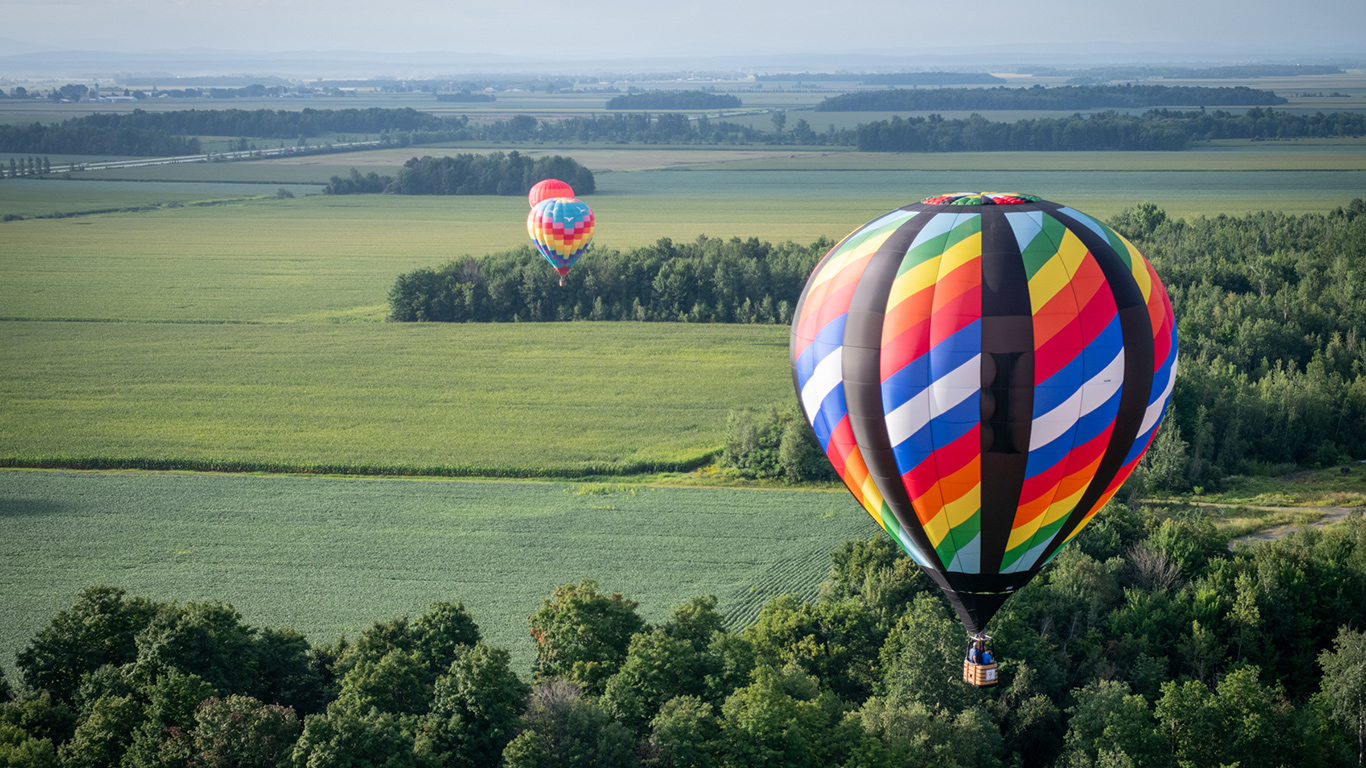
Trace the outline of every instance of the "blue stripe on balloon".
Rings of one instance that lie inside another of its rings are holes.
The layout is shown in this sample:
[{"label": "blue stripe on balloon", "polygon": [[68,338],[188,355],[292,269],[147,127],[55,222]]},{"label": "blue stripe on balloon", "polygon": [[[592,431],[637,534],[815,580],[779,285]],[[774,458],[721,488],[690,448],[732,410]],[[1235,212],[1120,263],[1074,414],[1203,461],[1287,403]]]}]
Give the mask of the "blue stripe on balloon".
[{"label": "blue stripe on balloon", "polygon": [[828,449],[831,436],[835,429],[848,412],[842,382],[831,390],[822,401],[819,409],[812,419],[812,427],[823,449]]},{"label": "blue stripe on balloon", "polygon": [[930,383],[930,363],[928,355],[923,355],[908,363],[881,383],[884,415],[893,412],[927,388]]},{"label": "blue stripe on balloon", "polygon": [[1033,416],[1037,418],[1048,413],[1074,395],[1086,381],[1083,376],[1084,364],[1082,355],[1078,355],[1046,380],[1037,384],[1034,390],[1034,403]]},{"label": "blue stripe on balloon", "polygon": [[1084,360],[1083,377],[1088,382],[1110,365],[1123,348],[1123,330],[1117,313],[1098,336],[1083,348],[1081,356]]},{"label": "blue stripe on balloon", "polygon": [[982,350],[982,321],[978,318],[939,342],[929,351],[931,379],[936,381],[950,373],[980,354]]},{"label": "blue stripe on balloon", "polygon": [[1043,220],[1043,211],[1032,211],[1030,212],[1006,212],[1006,218],[1010,225],[1020,251],[1024,253],[1035,238],[1042,232]]},{"label": "blue stripe on balloon", "polygon": [[822,327],[815,337],[798,358],[796,369],[799,387],[804,386],[822,360],[842,345],[847,314],[841,314]]},{"label": "blue stripe on balloon", "polygon": [[944,569],[951,572],[972,573],[979,573],[981,569],[980,563],[981,547],[981,536],[979,531],[970,542],[958,550],[950,563]]},{"label": "blue stripe on balloon", "polygon": [[1110,239],[1105,228],[1089,216],[1069,207],[1062,207],[1057,211],[1072,218],[1098,235],[1108,244]]}]

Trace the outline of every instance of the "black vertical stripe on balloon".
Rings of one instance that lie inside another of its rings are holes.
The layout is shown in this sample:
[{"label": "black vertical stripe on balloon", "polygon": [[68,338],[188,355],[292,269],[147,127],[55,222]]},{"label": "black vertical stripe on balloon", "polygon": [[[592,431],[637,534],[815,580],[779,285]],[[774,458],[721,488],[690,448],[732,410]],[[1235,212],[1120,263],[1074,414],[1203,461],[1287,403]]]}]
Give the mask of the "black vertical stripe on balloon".
[{"label": "black vertical stripe on balloon", "polygon": [[1014,521],[1025,477],[1032,423],[1034,352],[1033,316],[1026,273],[1017,239],[1008,219],[999,209],[982,213],[981,298],[981,347],[983,363],[983,410],[992,413],[982,424],[980,540],[980,574],[998,574]]},{"label": "black vertical stripe on balloon", "polygon": [[901,477],[887,430],[881,378],[882,335],[889,294],[908,249],[934,214],[919,214],[891,233],[869,260],[854,290],[847,315],[843,339],[842,375],[847,411],[853,433],[868,472],[898,524],[925,556],[939,568],[936,554],[921,526]]},{"label": "black vertical stripe on balloon", "polygon": [[[792,327],[789,336],[789,349],[790,371],[799,404],[801,400],[801,388],[797,369],[798,357],[796,353],[798,336],[798,328],[811,286],[811,278],[820,273],[832,256],[841,250],[843,245],[869,228],[876,220],[858,228],[843,238],[826,252],[811,271],[795,305],[792,316]],[[913,206],[903,206],[900,210],[910,210]]]},{"label": "black vertical stripe on balloon", "polygon": [[1038,559],[1039,564],[1046,562],[1076,528],[1118,474],[1138,435],[1147,408],[1153,382],[1154,358],[1153,330],[1146,303],[1129,267],[1106,239],[1060,210],[1049,214],[1061,221],[1084,245],[1099,265],[1116,304],[1123,339],[1124,369],[1119,408],[1110,437],[1095,474],[1061,528]]}]

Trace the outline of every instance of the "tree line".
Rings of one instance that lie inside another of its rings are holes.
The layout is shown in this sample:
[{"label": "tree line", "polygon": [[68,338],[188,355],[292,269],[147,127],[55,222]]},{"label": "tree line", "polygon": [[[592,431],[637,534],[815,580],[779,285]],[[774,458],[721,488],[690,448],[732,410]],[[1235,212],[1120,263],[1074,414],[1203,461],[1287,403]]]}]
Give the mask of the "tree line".
[{"label": "tree line", "polygon": [[35,157],[17,158],[10,157],[7,170],[0,165],[0,178],[7,177],[12,178],[19,177],[43,175],[51,173],[51,166],[50,159],[46,157],[39,158]]},{"label": "tree line", "polygon": [[815,111],[908,111],[1028,109],[1083,110],[1155,107],[1246,106],[1264,106],[1284,104],[1288,101],[1271,91],[1250,88],[1246,86],[1219,87],[1146,85],[1084,85],[978,88],[898,89],[852,92],[829,97],[815,106]]},{"label": "tree line", "polygon": [[1233,765],[1256,768],[1360,765],[1366,731],[1366,591],[1366,523],[1359,511],[1332,532],[1313,531],[1231,551],[1210,522],[1191,510],[1175,513],[1111,504],[1025,588],[1011,599],[988,627],[1000,665],[1000,683],[982,690],[960,682],[966,635],[934,584],[884,535],[847,542],[832,553],[827,578],[814,600],[785,595],[769,600],[749,626],[733,626],[711,595],[692,597],[653,624],[641,617],[638,602],[589,580],[559,585],[526,620],[536,653],[529,677],[514,668],[507,650],[486,643],[473,616],[460,603],[436,602],[420,615],[376,623],[353,637],[317,645],[293,630],[249,626],[231,604],[153,602],[107,586],[86,589],[22,648],[13,684],[0,672],[0,766],[161,768],[216,765],[330,768],[474,766],[639,768],[938,767],[960,768]]},{"label": "tree line", "polygon": [[1151,110],[1139,116],[1108,111],[1086,116],[1078,114],[1060,118],[1023,119],[1013,122],[992,122],[976,113],[965,119],[947,120],[938,115],[904,119],[899,116],[859,125],[855,130],[857,148],[861,151],[907,152],[1133,150],[1181,150],[1192,141],[1233,138],[1260,140],[1304,138],[1355,137],[1366,135],[1366,115],[1342,112],[1301,115],[1268,109],[1254,108],[1239,116],[1220,109],[1212,112],[1194,111]]},{"label": "tree line", "polygon": [[408,160],[394,177],[373,172],[363,175],[353,167],[348,177],[332,176],[324,189],[324,193],[337,195],[379,193],[421,195],[526,195],[535,183],[552,177],[567,182],[578,195],[592,194],[596,189],[592,172],[572,159],[557,155],[533,159],[514,150],[509,153],[495,152],[487,155],[463,154],[438,158],[427,156]]},{"label": "tree line", "polygon": [[933,152],[962,151],[1177,150],[1193,141],[1224,138],[1277,139],[1366,135],[1366,116],[1349,112],[1303,115],[1253,107],[1245,113],[1153,110],[1141,115],[1106,113],[994,123],[977,114],[963,119],[944,119],[941,115],[873,121],[853,128],[814,130],[806,119],[798,119],[791,130],[766,131],[725,120],[691,119],[681,112],[634,112],[540,120],[527,114],[475,125],[466,117],[440,117],[414,110],[373,108],[361,110],[191,110],[160,112],[104,113],[51,124],[0,125],[0,152],[21,153],[106,154],[148,156],[200,153],[198,135],[302,139],[328,133],[378,134],[384,145],[408,146],[447,141],[524,141],[665,144],[792,144],[857,147],[860,151]]},{"label": "tree line", "polygon": [[572,320],[613,320],[699,322],[790,323],[794,304],[811,270],[833,243],[824,239],[805,246],[787,242],[779,244],[734,238],[728,240],[701,236],[691,243],[676,243],[664,237],[652,245],[627,249],[592,249],[568,273],[565,287],[558,287],[546,262],[530,247],[454,260],[436,268],[423,268],[398,276],[389,293],[390,321],[497,322]]},{"label": "tree line", "polygon": [[1355,426],[1366,422],[1366,301],[1366,201],[1358,199],[1327,214],[1288,215],[1269,211],[1234,217],[1171,219],[1153,205],[1139,205],[1109,222],[1147,255],[1167,286],[1176,314],[1181,359],[1168,420],[1150,452],[1150,479],[1163,489],[1186,490],[1194,486],[1216,487],[1227,475],[1274,473],[1293,466],[1332,466],[1347,460],[1366,458],[1366,436]]},{"label": "tree line", "polygon": [[660,110],[703,110],[739,108],[743,102],[734,95],[695,90],[689,91],[657,91],[625,94],[611,98],[606,103],[606,109],[613,110],[643,109]]},{"label": "tree line", "polygon": [[[1176,310],[1182,352],[1170,413],[1131,484],[1131,492],[1215,488],[1229,475],[1286,471],[1295,466],[1326,466],[1366,457],[1366,435],[1352,426],[1366,421],[1366,277],[1366,202],[1358,199],[1327,214],[1288,215],[1276,213],[1173,219],[1149,203],[1124,211],[1108,222],[1147,255],[1163,279]],[[807,275],[833,243],[822,239],[808,245],[700,237],[691,244],[662,239],[652,245],[625,250],[593,249],[570,271],[565,288],[556,287],[542,259],[530,247],[464,259],[399,275],[389,292],[390,321],[485,322],[596,320],[769,323],[787,324]],[[801,481],[831,478],[798,412],[790,409],[763,414],[733,414],[719,464],[740,476]]]},{"label": "tree line", "polygon": [[1071,76],[1105,81],[1150,78],[1158,77],[1168,79],[1240,79],[1244,78],[1344,74],[1342,67],[1330,65],[1259,63],[1200,67],[1167,65],[1152,66],[1144,65],[1110,66],[1079,69],[1063,69],[1047,66],[1032,66],[1018,68],[1017,73],[1038,76]]},{"label": "tree line", "polygon": [[450,93],[439,93],[435,96],[438,102],[447,102],[486,103],[496,101],[496,96],[490,93],[474,92],[467,90]]},{"label": "tree line", "polygon": [[198,136],[234,136],[283,139],[317,136],[324,133],[385,133],[458,128],[466,123],[464,118],[438,117],[409,108],[325,110],[307,108],[302,110],[282,110],[198,109],[155,112],[137,109],[129,113],[99,113],[49,124],[0,125],[0,151],[15,153],[118,154],[141,156],[196,154],[200,153]]},{"label": "tree line", "polygon": [[931,71],[927,72],[873,73],[792,73],[762,74],[753,76],[756,82],[844,82],[857,81],[863,84],[902,85],[974,85],[1004,83],[1005,79],[986,73]]}]

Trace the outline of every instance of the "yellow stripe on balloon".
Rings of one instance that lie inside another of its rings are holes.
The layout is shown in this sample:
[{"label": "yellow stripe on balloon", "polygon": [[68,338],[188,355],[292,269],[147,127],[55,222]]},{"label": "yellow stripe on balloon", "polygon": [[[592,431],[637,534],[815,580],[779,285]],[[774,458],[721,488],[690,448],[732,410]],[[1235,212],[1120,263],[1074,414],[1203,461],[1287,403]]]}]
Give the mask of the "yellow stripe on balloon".
[{"label": "yellow stripe on balloon", "polygon": [[1056,501],[1040,516],[1040,527],[1045,527],[1051,525],[1072,512],[1087,488],[1084,484],[1071,495]]},{"label": "yellow stripe on balloon", "polygon": [[889,309],[896,306],[912,295],[928,288],[935,283],[939,275],[939,267],[941,256],[936,255],[908,270],[895,279],[889,294],[887,305]]},{"label": "yellow stripe on balloon", "polygon": [[941,257],[940,274],[948,274],[957,268],[981,256],[981,232],[976,232],[943,251]]},{"label": "yellow stripe on balloon", "polygon": [[1140,252],[1126,239],[1121,235],[1120,237],[1129,253],[1132,272],[1146,304],[1149,300],[1152,290],[1152,277],[1146,260]]},{"label": "yellow stripe on balloon", "polygon": [[1028,285],[1032,312],[1037,313],[1062,290],[1070,284],[1071,276],[1075,273],[1087,254],[1086,248],[1072,232],[1066,231],[1055,255],[1042,265],[1030,279]]},{"label": "yellow stripe on balloon", "polygon": [[855,247],[836,255],[827,262],[811,280],[807,289],[807,294],[813,294],[814,288],[838,275],[850,262],[869,255],[877,250],[895,230],[872,237]]},{"label": "yellow stripe on balloon", "polygon": [[927,522],[923,523],[922,527],[930,542],[931,546],[937,548],[940,543],[948,534],[950,530],[947,512],[942,509],[936,515]]},{"label": "yellow stripe on balloon", "polygon": [[944,510],[947,517],[949,528],[955,528],[972,518],[981,509],[981,484],[979,483],[957,499],[952,500],[945,504]]},{"label": "yellow stripe on balloon", "polygon": [[894,280],[889,296],[887,305],[889,309],[899,304],[907,298],[934,285],[940,278],[981,255],[981,233],[976,232],[940,253],[928,258],[900,275]]}]

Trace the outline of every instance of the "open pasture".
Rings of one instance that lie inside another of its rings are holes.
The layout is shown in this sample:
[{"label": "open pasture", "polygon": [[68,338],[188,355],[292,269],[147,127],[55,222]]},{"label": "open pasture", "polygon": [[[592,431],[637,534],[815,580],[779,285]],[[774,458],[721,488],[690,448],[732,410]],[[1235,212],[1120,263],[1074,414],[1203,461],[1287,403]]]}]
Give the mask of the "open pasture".
[{"label": "open pasture", "polygon": [[433,601],[464,601],[489,643],[510,648],[522,673],[528,673],[534,653],[526,619],[559,584],[594,578],[603,590],[638,600],[643,617],[658,622],[691,596],[714,593],[733,626],[751,621],[764,601],[783,592],[812,597],[829,568],[829,553],[844,540],[883,534],[847,492],[809,492],[415,480],[301,478],[225,475],[0,471],[0,663],[13,670],[14,655],[85,587],[106,583],[158,601],[229,601],[256,627],[294,627],[319,644],[354,636],[375,622],[421,613]]}]

